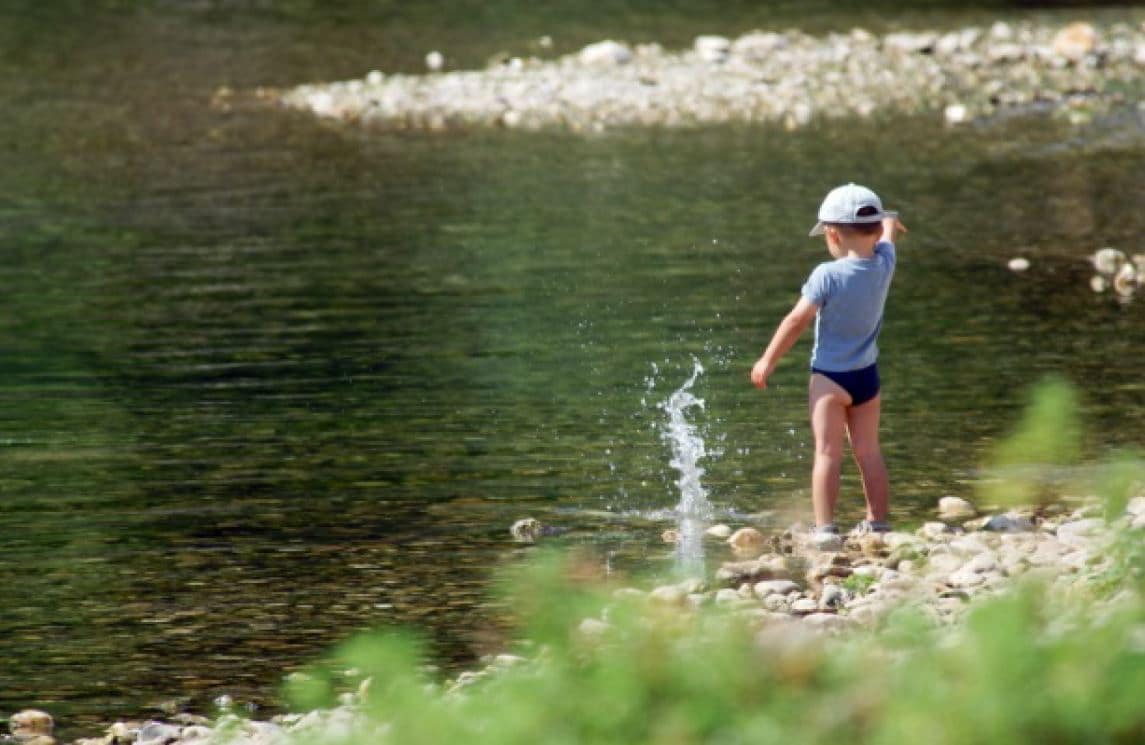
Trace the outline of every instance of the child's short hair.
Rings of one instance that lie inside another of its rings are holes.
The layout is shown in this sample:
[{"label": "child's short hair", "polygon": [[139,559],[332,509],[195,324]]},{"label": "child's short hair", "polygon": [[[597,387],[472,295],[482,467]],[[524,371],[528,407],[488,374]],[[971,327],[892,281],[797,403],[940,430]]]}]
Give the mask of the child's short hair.
[{"label": "child's short hair", "polygon": [[881,222],[871,222],[869,223],[825,223],[830,227],[837,229],[844,232],[861,235],[874,235],[879,234],[882,230],[882,226]]}]

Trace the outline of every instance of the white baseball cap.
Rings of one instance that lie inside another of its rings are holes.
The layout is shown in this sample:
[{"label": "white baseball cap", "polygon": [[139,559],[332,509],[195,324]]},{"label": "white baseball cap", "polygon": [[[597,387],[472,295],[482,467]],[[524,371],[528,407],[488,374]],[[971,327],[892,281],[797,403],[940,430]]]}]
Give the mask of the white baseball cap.
[{"label": "white baseball cap", "polygon": [[853,183],[849,183],[831,190],[824,199],[818,211],[818,222],[810,231],[809,236],[822,235],[827,223],[851,224],[876,223],[892,213],[885,213],[880,199],[871,189]]}]

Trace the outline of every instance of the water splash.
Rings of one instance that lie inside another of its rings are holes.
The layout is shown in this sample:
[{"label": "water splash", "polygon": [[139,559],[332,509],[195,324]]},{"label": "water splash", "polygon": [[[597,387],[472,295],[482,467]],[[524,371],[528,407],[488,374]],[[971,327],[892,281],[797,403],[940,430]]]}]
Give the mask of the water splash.
[{"label": "water splash", "polygon": [[695,408],[703,410],[705,402],[692,394],[692,388],[705,369],[698,360],[693,358],[694,367],[691,377],[659,406],[668,416],[668,423],[661,433],[673,452],[669,463],[678,472],[677,485],[681,498],[675,512],[678,520],[677,567],[686,570],[703,569],[703,537],[706,524],[711,518],[713,510],[701,481],[705,470],[699,463],[707,454],[703,438],[695,425],[687,419],[688,410]]}]

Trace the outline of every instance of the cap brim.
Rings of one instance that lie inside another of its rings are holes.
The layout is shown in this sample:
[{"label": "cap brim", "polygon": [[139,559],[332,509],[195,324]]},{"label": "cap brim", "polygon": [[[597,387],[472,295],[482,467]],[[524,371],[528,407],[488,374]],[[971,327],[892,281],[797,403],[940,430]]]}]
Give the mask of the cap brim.
[{"label": "cap brim", "polygon": [[815,226],[811,229],[808,235],[811,237],[822,235],[824,233],[826,225],[824,222],[817,222]]}]

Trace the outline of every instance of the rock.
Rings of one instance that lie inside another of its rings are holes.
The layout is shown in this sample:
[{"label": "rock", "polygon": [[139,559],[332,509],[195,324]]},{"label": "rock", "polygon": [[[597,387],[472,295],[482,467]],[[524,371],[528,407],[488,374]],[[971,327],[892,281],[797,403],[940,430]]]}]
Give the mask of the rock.
[{"label": "rock", "polygon": [[796,614],[808,614],[817,612],[819,609],[818,603],[814,599],[808,598],[801,598],[791,603],[791,611]]},{"label": "rock", "polygon": [[947,582],[954,587],[965,588],[974,587],[985,582],[985,578],[982,574],[963,568],[949,575]]},{"label": "rock", "polygon": [[974,557],[964,565],[964,569],[978,573],[983,573],[995,571],[998,566],[997,562],[993,555],[988,553],[983,553]]},{"label": "rock", "polygon": [[866,556],[873,558],[877,558],[885,555],[887,551],[887,545],[885,539],[881,533],[869,533],[859,537],[858,542],[861,552]]},{"label": "rock", "polygon": [[729,588],[722,588],[716,591],[714,598],[715,605],[737,605],[746,601],[736,590]]},{"label": "rock", "polygon": [[939,554],[930,556],[928,563],[930,570],[937,575],[946,576],[962,567],[965,562],[960,558],[950,554]]},{"label": "rock", "polygon": [[58,745],[58,741],[53,736],[44,734],[36,734],[26,738],[16,738],[16,742],[19,745]]},{"label": "rock", "polygon": [[1090,544],[1095,536],[1104,528],[1105,522],[1098,518],[1087,518],[1061,524],[1056,533],[1058,541],[1069,546],[1085,546]]},{"label": "rock", "polygon": [[974,517],[977,513],[974,507],[968,500],[954,496],[941,497],[938,504],[939,516],[945,520],[951,520]]},{"label": "rock", "polygon": [[661,533],[661,538],[662,542],[672,544],[678,543],[680,539],[680,534],[678,530],[674,529],[667,529]]},{"label": "rock", "polygon": [[946,106],[943,110],[943,117],[947,124],[955,125],[965,123],[969,118],[969,110],[966,105],[959,103],[955,103]]},{"label": "rock", "polygon": [[675,585],[680,589],[687,594],[693,594],[702,593],[707,590],[707,583],[704,579],[697,577],[683,580]]},{"label": "rock", "polygon": [[620,65],[629,63],[633,58],[633,52],[629,46],[612,40],[606,40],[585,46],[578,55],[580,63],[587,65]]},{"label": "rock", "polygon": [[1031,264],[1029,260],[1023,257],[1016,257],[1009,260],[1007,264],[1008,269],[1016,273],[1020,273],[1029,269]]},{"label": "rock", "polygon": [[825,552],[833,552],[842,550],[844,544],[842,537],[836,534],[821,532],[813,532],[808,537],[806,542],[809,547],[815,550]]},{"label": "rock", "polygon": [[12,734],[21,738],[36,735],[50,735],[54,726],[54,722],[50,714],[44,711],[35,709],[25,709],[14,714],[8,719],[9,728]]},{"label": "rock", "polygon": [[991,27],[989,31],[989,35],[992,39],[999,40],[1008,40],[1014,37],[1014,33],[1012,27],[1008,24],[1002,21],[996,21]]},{"label": "rock", "polygon": [[1060,30],[1054,37],[1052,43],[1052,52],[1075,63],[1081,61],[1085,56],[1094,52],[1098,43],[1098,34],[1092,25],[1082,22],[1076,22],[1068,25]]},{"label": "rock", "polygon": [[938,34],[930,32],[919,33],[901,32],[886,35],[883,40],[884,48],[904,54],[911,54],[929,52],[934,50],[938,39]]},{"label": "rock", "polygon": [[819,631],[834,633],[841,631],[848,627],[850,623],[848,619],[837,615],[833,613],[824,613],[823,612],[807,614],[803,619],[803,623]]},{"label": "rock", "polygon": [[727,59],[731,50],[731,41],[725,37],[714,35],[703,35],[696,38],[694,42],[694,50],[699,57],[706,62],[713,63],[720,63]]},{"label": "rock", "polygon": [[916,544],[901,544],[890,552],[890,553],[883,562],[884,567],[892,569],[897,569],[902,562],[909,561],[915,561],[923,555]]},{"label": "rock", "polygon": [[1096,270],[1103,274],[1114,275],[1127,260],[1126,255],[1121,251],[1115,248],[1109,247],[1103,247],[1094,253],[1090,258]]},{"label": "rock", "polygon": [[705,532],[705,535],[722,540],[728,539],[732,533],[732,529],[728,526],[723,524],[718,524],[708,527]]},{"label": "rock", "polygon": [[728,543],[737,554],[755,556],[761,553],[764,549],[766,540],[761,532],[753,528],[745,527],[734,532],[727,540]]},{"label": "rock", "polygon": [[510,532],[514,539],[520,542],[526,542],[530,543],[535,542],[542,532],[543,527],[539,521],[533,518],[525,518],[516,521],[510,528]]},{"label": "rock", "polygon": [[1130,515],[1135,516],[1145,515],[1145,496],[1138,496],[1129,500],[1125,511]]},{"label": "rock", "polygon": [[578,631],[583,637],[594,638],[602,636],[608,632],[612,627],[608,624],[595,618],[587,618],[582,621],[578,627]]},{"label": "rock", "polygon": [[770,56],[775,52],[788,46],[788,38],[781,34],[768,32],[755,31],[744,35],[735,40],[731,46],[731,51],[735,56],[757,61],[762,60]]},{"label": "rock", "polygon": [[957,554],[968,556],[974,556],[991,550],[990,546],[977,534],[956,537],[949,544],[950,549]]},{"label": "rock", "polygon": [[681,607],[685,605],[687,601],[688,593],[677,586],[668,585],[655,588],[649,594],[649,599],[656,603],[664,605]]},{"label": "rock", "polygon": [[1013,512],[991,516],[982,526],[983,530],[994,532],[1012,533],[1033,531],[1035,527],[1032,521],[1027,517],[1018,514]]},{"label": "rock", "polygon": [[754,560],[738,562],[725,562],[716,573],[716,580],[722,583],[738,585],[744,582],[756,582],[767,579],[790,579],[792,573],[787,569],[785,560],[779,556],[765,556]]},{"label": "rock", "polygon": [[819,601],[819,605],[820,609],[837,609],[843,606],[848,598],[848,594],[845,589],[836,584],[825,584],[823,588]]},{"label": "rock", "polygon": [[425,61],[426,67],[431,71],[438,72],[444,67],[444,57],[439,51],[431,51],[426,54]]},{"label": "rock", "polygon": [[762,603],[764,608],[771,612],[786,613],[790,613],[792,600],[788,596],[780,594],[772,594],[762,598]]},{"label": "rock", "polygon": [[1118,271],[1113,280],[1112,285],[1115,292],[1122,297],[1130,297],[1135,293],[1138,286],[1137,272],[1135,266],[1126,262]]},{"label": "rock", "polygon": [[774,594],[782,595],[786,595],[791,592],[798,591],[799,587],[795,582],[788,580],[767,580],[759,582],[754,585],[753,590],[756,596],[762,599]]},{"label": "rock", "polygon": [[168,745],[180,739],[181,728],[161,722],[149,721],[140,728],[135,741],[136,745]]},{"label": "rock", "polygon": [[952,528],[946,524],[941,522],[927,522],[917,531],[920,536],[930,541],[937,541],[944,538],[949,538],[953,532]]}]

